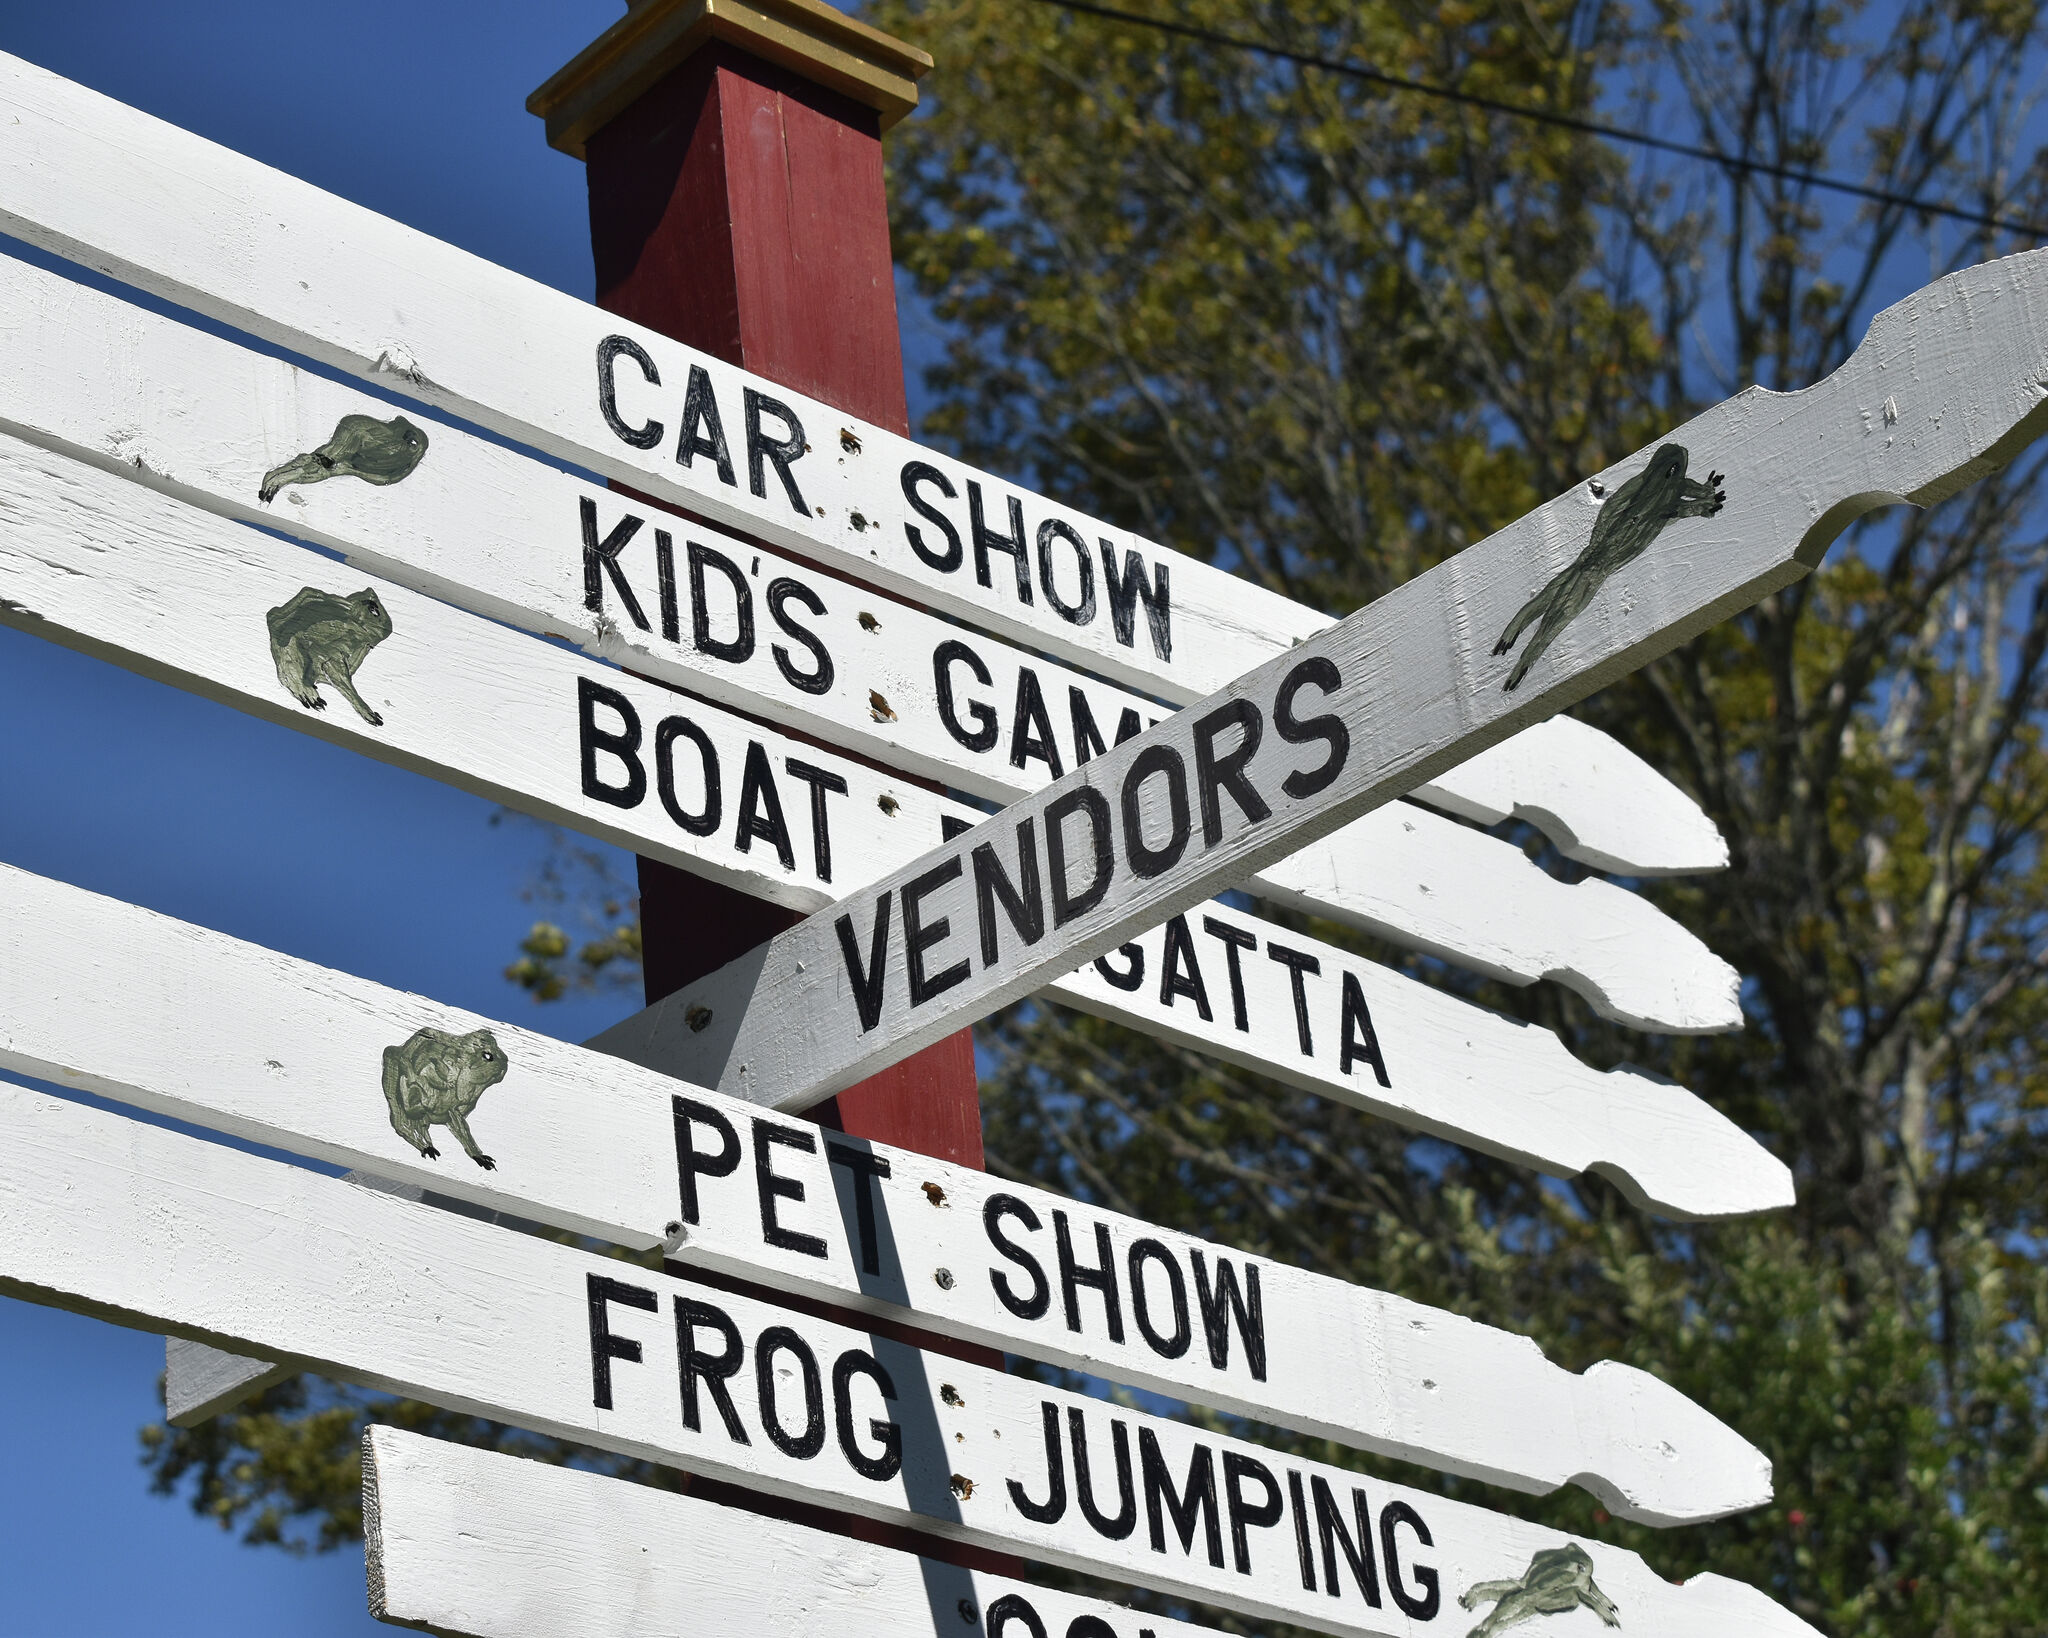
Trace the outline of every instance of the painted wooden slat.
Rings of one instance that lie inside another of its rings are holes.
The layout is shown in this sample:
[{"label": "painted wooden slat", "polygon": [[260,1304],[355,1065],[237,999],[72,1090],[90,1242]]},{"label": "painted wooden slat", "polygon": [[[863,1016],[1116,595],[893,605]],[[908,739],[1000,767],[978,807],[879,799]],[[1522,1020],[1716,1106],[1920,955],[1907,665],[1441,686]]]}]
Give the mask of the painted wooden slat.
[{"label": "painted wooden slat", "polygon": [[[16,527],[0,533],[0,619],[239,707],[799,908],[810,909],[917,857],[954,821],[979,819],[979,812],[835,755],[394,587],[45,452],[0,437],[0,506]],[[1718,1143],[1673,1171],[1657,1145],[1610,1111],[1637,1109],[1630,1086],[1571,1063],[1551,1043],[1552,1062],[1579,1095],[1554,1138],[1532,1148],[1550,1170],[1604,1163],[1642,1182],[1642,1199],[1687,1215],[1753,1210],[1779,1201],[1783,1186],[1771,1162],[1724,1122]],[[1377,1027],[1387,1034],[1402,1094],[1376,1112],[1425,1111],[1424,1119],[1497,1151],[1493,1123],[1512,1133],[1504,1152],[1532,1152],[1515,1082],[1477,1099],[1452,1092],[1492,1070],[1485,1053],[1463,1044],[1498,1036],[1482,1014],[1399,979]],[[391,631],[354,670],[372,725],[325,683],[326,710],[304,710],[286,692],[272,654],[267,611],[288,608],[310,581],[322,593],[374,596]],[[1262,1007],[1228,1046],[1279,1076],[1344,1095],[1374,1073],[1323,1022],[1320,1048],[1299,1052],[1291,1004]],[[1119,1015],[1194,1045],[1173,992],[1152,991],[1122,999]],[[720,819],[710,835],[696,834],[707,808],[706,761],[720,770]],[[1341,992],[1317,982],[1309,1006],[1330,1021]],[[1449,1006],[1450,1028],[1407,1028],[1403,1012],[1440,1019]],[[667,749],[675,814],[663,798],[662,749]],[[1350,961],[1376,997],[1377,969]],[[1053,996],[1069,996],[1062,973],[1047,981]]]},{"label": "painted wooden slat", "polygon": [[1222,1638],[1217,1630],[942,1562],[624,1481],[439,1441],[390,1427],[371,1426],[364,1436],[364,1527],[370,1610],[380,1619],[464,1638],[910,1638]]},{"label": "painted wooden slat", "polygon": [[[1156,703],[829,577],[724,534],[676,519],[439,423],[403,426],[414,465],[390,485],[344,477],[277,486],[271,507],[256,500],[274,474],[345,427],[393,438],[377,401],[25,266],[0,261],[0,367],[39,388],[0,408],[0,426],[227,516],[278,523],[398,583],[508,621],[563,635],[632,669],[859,754],[1001,801],[1031,791],[1107,742],[1166,715]],[[1566,886],[1502,842],[1411,805],[1366,817],[1251,887],[1517,984],[1557,975],[1617,1022],[1689,1032],[1739,1027],[1736,974],[1684,929],[1646,903],[1599,883]],[[586,559],[585,518],[596,542],[630,531],[610,570]]]},{"label": "painted wooden slat", "polygon": [[293,1366],[245,1356],[180,1337],[166,1338],[165,1386],[166,1420],[174,1426],[195,1427],[295,1373]]},{"label": "painted wooden slat", "polygon": [[[1646,1630],[1669,1634],[1726,1633],[1731,1597],[1718,1582],[1674,1588],[1632,1553],[1571,1538],[1471,1505],[1316,1464],[742,1298],[54,1098],[0,1091],[0,1292],[246,1350],[443,1406],[801,1499],[1329,1633],[1409,1637],[1465,1598],[1489,1603],[1532,1581],[1581,1580]],[[1737,1594],[1745,1631],[1801,1633],[1812,1629],[1755,1594]],[[1093,1461],[1091,1484],[1079,1488],[1077,1428]],[[1333,1527],[1340,1522],[1360,1563],[1350,1570]],[[1323,1520],[1332,1525],[1327,1561],[1314,1550]],[[1359,1537],[1377,1549],[1368,1572]]]},{"label": "painted wooden slat", "polygon": [[[831,1136],[619,1061],[0,866],[0,1067],[356,1170],[364,1185],[418,1200],[427,1189],[455,1210],[541,1224],[667,1254],[752,1281],[1534,1493],[1583,1481],[1618,1515],[1660,1524],[1720,1516],[1768,1497],[1768,1470],[1755,1449],[1650,1375],[1610,1363],[1578,1376],[1551,1365],[1526,1338],[901,1149]],[[473,1092],[459,1130],[441,1115],[412,1127],[402,1075],[425,1041],[444,1065],[468,1065]],[[1209,1345],[1227,1267],[1244,1301],[1256,1290],[1261,1357]],[[1204,1344],[1180,1346],[1157,1314],[1194,1301]],[[1757,1193],[1791,1197],[1785,1170],[1755,1150]],[[1737,1133],[1710,1114],[1689,1123],[1703,1153]],[[1645,1100],[1634,1121],[1664,1143],[1657,1103]],[[210,1381],[179,1397],[205,1406],[219,1399]],[[1517,1090],[1532,1104],[1547,1090],[1539,1074]],[[1091,1286],[1082,1266],[1111,1270]]]},{"label": "painted wooden slat", "polygon": [[[2048,427],[2048,252],[2033,251],[1949,275],[1877,315],[1863,344],[1828,379],[1792,394],[1747,389],[1577,490],[1551,502],[1245,677],[1012,806],[885,882],[868,886],[599,1038],[609,1050],[771,1106],[802,1107],[1035,989],[1043,972],[1102,955],[1140,928],[1269,867],[1479,747],[1495,743],[1807,573],[1852,519],[1883,503],[1933,504],[2008,461]],[[997,870],[1010,882],[1047,879],[1045,928],[1008,913],[988,886]]]},{"label": "painted wooden slat", "polygon": [[[484,261],[10,57],[0,62],[0,99],[12,116],[0,139],[0,224],[23,238],[270,340],[433,404],[710,518],[886,586],[908,598],[1181,704],[1203,697],[1249,667],[1328,627],[1328,616],[1020,489]],[[1726,856],[1698,811],[1628,757],[1603,757],[1601,772],[1520,785],[1524,772],[1565,763],[1542,728],[1533,747],[1475,771],[1438,770],[1433,793],[1463,813],[1494,805],[1504,782],[1532,815],[1567,807],[1559,832],[1591,862],[1624,858],[1642,872],[1717,869]]]}]

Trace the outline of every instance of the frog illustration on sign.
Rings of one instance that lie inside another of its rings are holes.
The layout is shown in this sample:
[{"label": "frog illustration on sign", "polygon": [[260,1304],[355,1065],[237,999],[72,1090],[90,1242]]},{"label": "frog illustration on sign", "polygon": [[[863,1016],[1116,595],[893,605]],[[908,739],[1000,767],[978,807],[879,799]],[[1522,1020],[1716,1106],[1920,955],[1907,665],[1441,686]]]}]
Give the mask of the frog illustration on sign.
[{"label": "frog illustration on sign", "polygon": [[334,477],[353,476],[378,487],[394,484],[409,476],[424,457],[429,443],[426,434],[401,414],[384,423],[363,414],[343,415],[331,440],[313,451],[299,456],[265,473],[258,499],[267,506],[287,484],[315,484]]},{"label": "frog illustration on sign", "polygon": [[1486,1638],[1535,1617],[1568,1613],[1582,1606],[1592,1609],[1608,1627],[1620,1627],[1619,1611],[1592,1581],[1593,1564],[1589,1555],[1575,1542],[1563,1547],[1539,1550],[1520,1579],[1485,1582],[1471,1587],[1459,1601],[1468,1611],[1487,1601],[1496,1606],[1466,1637]]},{"label": "frog illustration on sign", "polygon": [[444,1125],[481,1168],[494,1171],[494,1159],[480,1151],[466,1121],[485,1091],[505,1078],[509,1064],[493,1033],[487,1027],[462,1036],[422,1027],[401,1046],[386,1047],[382,1061],[382,1082],[394,1131],[427,1158],[440,1158],[429,1132],[432,1125]]},{"label": "frog illustration on sign", "polygon": [[318,690],[323,681],[335,687],[370,725],[381,726],[384,720],[356,692],[352,678],[370,650],[392,633],[391,619],[374,590],[367,589],[347,597],[306,586],[284,604],[266,612],[271,650],[279,679],[292,696],[309,709],[324,710],[326,702]]},{"label": "frog illustration on sign", "polygon": [[1502,686],[1512,692],[1560,632],[1587,607],[1608,578],[1645,551],[1667,524],[1679,518],[1714,516],[1723,505],[1722,474],[1711,473],[1704,483],[1686,478],[1688,450],[1668,443],[1656,449],[1647,467],[1604,499],[1587,544],[1574,562],[1545,585],[1511,620],[1492,652],[1497,656],[1508,652],[1531,622],[1541,617],[1541,625]]}]

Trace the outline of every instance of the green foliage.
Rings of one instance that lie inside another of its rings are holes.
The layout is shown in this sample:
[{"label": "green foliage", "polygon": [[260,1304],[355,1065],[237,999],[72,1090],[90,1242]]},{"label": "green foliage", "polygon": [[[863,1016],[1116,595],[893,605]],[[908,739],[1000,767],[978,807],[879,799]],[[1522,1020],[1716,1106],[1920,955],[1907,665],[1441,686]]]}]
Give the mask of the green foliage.
[{"label": "green foliage", "polygon": [[[1314,931],[1557,1031],[1589,1062],[1640,1062],[1697,1089],[1793,1166],[1800,1204],[1770,1221],[1680,1226],[1644,1218],[1597,1177],[1546,1181],[1104,1024],[1028,1004],[990,1022],[984,1106],[993,1169],[1529,1333],[1572,1368],[1610,1357],[1657,1372],[1759,1443],[1776,1464],[1773,1506],[1709,1526],[1658,1532],[1617,1524],[1578,1490],[1532,1501],[1260,1429],[1262,1436],[1631,1546],[1674,1577],[1709,1569],[1757,1582],[1829,1634],[1976,1638],[2048,1628],[2043,1112],[2043,664],[2040,465],[2030,461],[1932,512],[1859,529],[1819,573],[1582,708],[1696,795],[1730,839],[1726,876],[1640,885],[1745,973],[1749,1030],[1719,1039],[1648,1038],[1607,1025],[1556,985],[1508,991],[1318,923]],[[1763,172],[1660,171],[1600,143],[1019,0],[882,0],[870,19],[934,51],[926,114],[891,135],[897,256],[946,333],[927,431],[973,459],[1335,612],[1367,601],[1752,380],[1789,390],[1827,373],[1886,299],[2003,248],[1980,235],[1943,243],[1904,210],[1850,205]],[[1563,110],[1621,112],[1767,165],[1843,169],[1876,186],[2041,216],[2044,169],[2027,136],[2044,19],[2033,0],[1955,7],[1910,0],[1881,14],[1760,0],[1630,10],[1598,0],[1176,1],[1175,17]],[[323,1542],[350,1530],[349,1436],[358,1401],[295,1401],[152,1447],[160,1485],[198,1473],[200,1507],[272,1540],[287,1517],[320,1517]],[[543,998],[582,978],[629,974],[638,955],[614,896],[589,940],[538,925],[511,976]],[[1578,877],[1533,831],[1507,827],[1547,869]],[[1728,482],[1796,480],[1797,450],[1777,469]]]}]

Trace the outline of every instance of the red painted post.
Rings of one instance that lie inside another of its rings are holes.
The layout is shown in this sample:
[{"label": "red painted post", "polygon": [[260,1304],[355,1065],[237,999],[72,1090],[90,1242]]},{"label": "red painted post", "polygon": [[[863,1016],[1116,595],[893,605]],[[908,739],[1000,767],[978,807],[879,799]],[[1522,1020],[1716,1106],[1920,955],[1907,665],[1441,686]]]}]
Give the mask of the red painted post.
[{"label": "red painted post", "polygon": [[[931,66],[928,56],[815,0],[636,0],[625,17],[528,101],[547,122],[551,144],[586,160],[599,305],[882,426],[908,432],[882,163],[881,132],[916,104],[915,79]],[[971,1034],[963,1032],[844,1092],[812,1115],[843,1131],[980,1167],[981,1129]],[[639,862],[647,1000],[659,999],[794,923],[796,915],[645,858]]]},{"label": "red painted post", "polygon": [[[815,0],[632,0],[628,15],[533,95],[527,106],[546,120],[550,144],[586,161],[599,305],[883,427],[909,432],[880,146],[882,132],[911,109],[930,57]],[[971,1031],[959,1032],[809,1112],[836,1129],[980,1168],[984,1157]],[[652,1003],[799,920],[795,914],[643,857],[639,862],[646,998]],[[1001,1555],[696,1479],[690,1490],[734,1505],[1012,1575],[1020,1564]],[[1001,1354],[868,1320],[859,1323],[921,1346],[1001,1366]],[[822,1306],[754,1291],[791,1307],[827,1313]],[[697,1274],[714,1287],[737,1283]]]}]

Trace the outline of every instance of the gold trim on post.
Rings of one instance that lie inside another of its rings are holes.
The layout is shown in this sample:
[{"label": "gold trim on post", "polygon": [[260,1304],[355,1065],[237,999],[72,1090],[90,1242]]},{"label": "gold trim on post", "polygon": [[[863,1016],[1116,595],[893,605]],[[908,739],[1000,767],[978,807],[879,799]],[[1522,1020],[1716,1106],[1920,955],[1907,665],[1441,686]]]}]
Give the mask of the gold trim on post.
[{"label": "gold trim on post", "polygon": [[885,131],[918,105],[917,81],[934,66],[930,55],[816,0],[629,0],[629,13],[528,98],[527,110],[545,121],[548,144],[581,160],[589,137],[711,39],[725,40],[878,111]]}]

